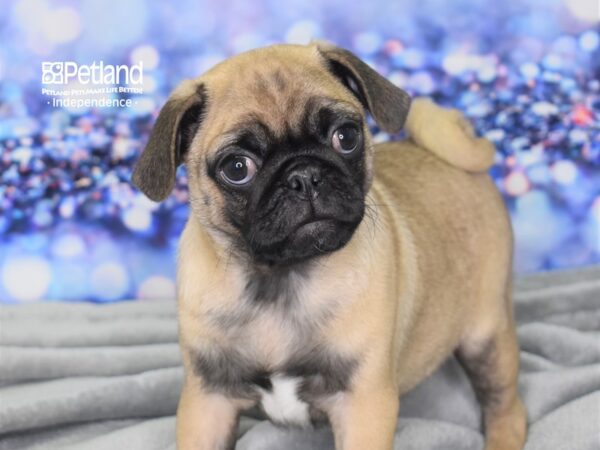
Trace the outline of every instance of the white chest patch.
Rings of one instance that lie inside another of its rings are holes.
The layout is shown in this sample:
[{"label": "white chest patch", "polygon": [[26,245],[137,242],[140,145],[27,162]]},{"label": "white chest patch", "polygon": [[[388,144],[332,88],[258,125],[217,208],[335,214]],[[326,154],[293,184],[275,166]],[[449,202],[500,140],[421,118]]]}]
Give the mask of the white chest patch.
[{"label": "white chest patch", "polygon": [[298,398],[297,389],[301,379],[282,376],[280,375],[274,375],[270,378],[272,385],[272,390],[260,389],[262,396],[261,403],[264,410],[271,420],[277,423],[292,424],[303,426],[307,426],[310,424],[309,405]]}]

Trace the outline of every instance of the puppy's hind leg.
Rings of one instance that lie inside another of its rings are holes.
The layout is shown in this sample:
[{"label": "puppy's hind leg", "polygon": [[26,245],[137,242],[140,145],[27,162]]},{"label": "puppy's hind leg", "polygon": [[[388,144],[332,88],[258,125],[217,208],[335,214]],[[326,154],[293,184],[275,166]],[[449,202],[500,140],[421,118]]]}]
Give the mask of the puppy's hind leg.
[{"label": "puppy's hind leg", "polygon": [[486,450],[519,450],[523,448],[526,437],[527,421],[526,412],[518,393],[519,349],[512,318],[511,317],[489,335],[482,339],[473,340],[465,339],[456,352],[458,359],[464,368],[474,388],[477,397],[482,407],[483,424],[486,437]]}]

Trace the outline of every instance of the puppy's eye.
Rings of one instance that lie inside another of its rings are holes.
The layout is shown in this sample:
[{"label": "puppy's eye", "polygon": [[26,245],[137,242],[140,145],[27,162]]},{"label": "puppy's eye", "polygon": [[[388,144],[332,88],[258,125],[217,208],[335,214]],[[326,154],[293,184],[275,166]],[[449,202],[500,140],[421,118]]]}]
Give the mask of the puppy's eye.
[{"label": "puppy's eye", "polygon": [[332,138],[332,145],[335,150],[343,154],[348,154],[353,152],[357,148],[359,141],[359,131],[356,127],[352,126],[342,126],[334,131]]},{"label": "puppy's eye", "polygon": [[238,186],[249,183],[254,177],[257,171],[257,165],[251,158],[241,155],[233,155],[225,158],[220,165],[220,175],[227,183]]}]

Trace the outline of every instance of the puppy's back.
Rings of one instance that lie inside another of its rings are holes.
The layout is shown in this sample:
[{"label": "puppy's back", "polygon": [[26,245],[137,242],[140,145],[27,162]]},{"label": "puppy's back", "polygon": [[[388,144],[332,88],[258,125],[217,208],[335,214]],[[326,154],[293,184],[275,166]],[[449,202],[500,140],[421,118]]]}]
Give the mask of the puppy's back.
[{"label": "puppy's back", "polygon": [[[429,373],[458,345],[465,328],[485,327],[492,319],[509,284],[512,253],[512,232],[503,200],[490,177],[484,173],[470,173],[456,167],[409,141],[376,145],[375,172],[372,197],[377,199],[379,213],[386,216],[389,223],[405,223],[409,229],[398,229],[394,235],[399,240],[410,239],[416,254],[412,258],[416,267],[417,285],[422,287],[414,303],[420,309],[415,313],[419,318],[411,332],[410,346],[401,351],[398,377],[401,392],[408,390]],[[399,272],[399,283],[407,282]],[[404,248],[401,243],[390,248]],[[421,358],[423,354],[431,355],[428,359]]]}]

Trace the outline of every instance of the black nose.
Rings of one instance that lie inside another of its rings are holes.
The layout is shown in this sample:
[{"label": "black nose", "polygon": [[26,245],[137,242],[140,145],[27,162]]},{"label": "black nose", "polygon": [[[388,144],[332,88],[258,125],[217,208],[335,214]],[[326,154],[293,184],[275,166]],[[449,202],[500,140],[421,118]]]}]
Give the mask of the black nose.
[{"label": "black nose", "polygon": [[308,199],[313,199],[317,197],[319,192],[318,187],[322,181],[322,174],[320,168],[311,166],[305,166],[303,167],[297,167],[290,171],[287,178],[287,184],[290,190],[295,191],[301,198]]}]

